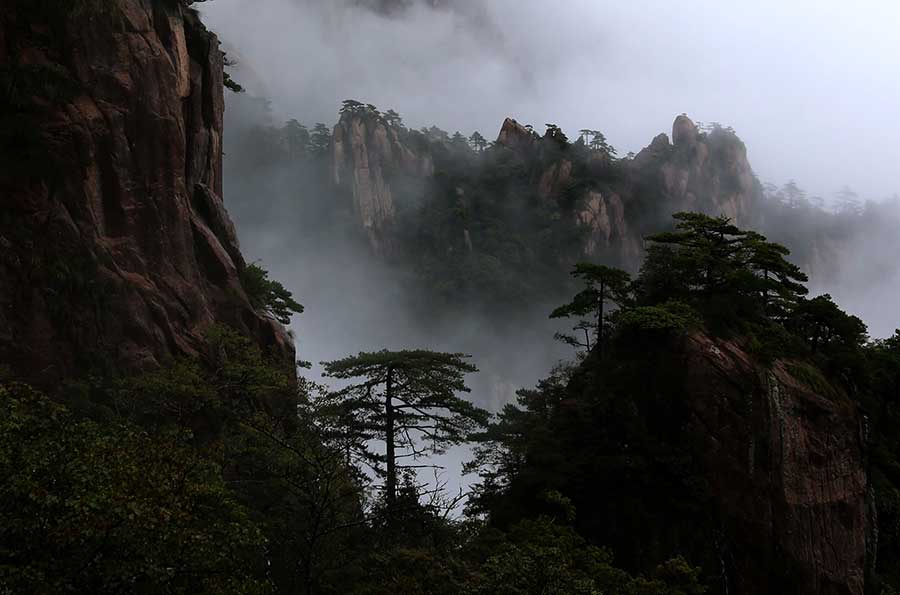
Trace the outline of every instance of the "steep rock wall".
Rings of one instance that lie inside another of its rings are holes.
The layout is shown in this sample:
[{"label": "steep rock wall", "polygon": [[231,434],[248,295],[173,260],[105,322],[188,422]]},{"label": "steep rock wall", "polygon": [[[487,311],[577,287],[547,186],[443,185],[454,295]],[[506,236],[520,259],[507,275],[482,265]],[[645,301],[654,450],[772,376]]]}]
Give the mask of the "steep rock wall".
[{"label": "steep rock wall", "polygon": [[110,367],[127,372],[153,368],[171,356],[195,354],[204,349],[203,330],[214,322],[236,327],[290,361],[294,350],[283,327],[253,310],[238,278],[245,264],[222,200],[223,58],[217,39],[202,26],[194,12],[176,0],[111,0],[99,3],[80,0],[69,5],[19,1],[0,15],[0,69],[25,92],[3,96],[4,116],[28,122],[34,132],[26,141],[6,136],[4,149],[28,153],[22,167],[0,170],[0,358],[18,375],[49,388],[59,379]]},{"label": "steep rock wall", "polygon": [[782,593],[829,595],[863,595],[866,563],[867,508],[862,419],[853,402],[825,382],[809,383],[819,373],[805,363],[780,361],[767,368],[758,365],[737,343],[712,339],[700,334],[690,337],[686,351],[687,389],[691,419],[687,432],[696,438],[723,523],[722,561],[731,594]]},{"label": "steep rock wall", "polygon": [[739,226],[752,226],[757,220],[758,215],[755,211],[760,195],[747,155],[745,146],[734,133],[724,129],[716,129],[703,134],[686,115],[680,115],[673,121],[672,144],[665,135],[658,135],[649,146],[637,154],[632,162],[631,175],[636,184],[653,192],[659,204],[658,208],[667,215],[682,210],[703,212],[712,215],[724,215],[730,218]]},{"label": "steep rock wall", "polygon": [[426,179],[434,173],[433,161],[427,150],[414,150],[401,141],[399,127],[390,125],[374,114],[344,113],[334,129],[332,144],[332,173],[334,183],[339,187],[347,189],[352,196],[354,210],[375,251],[379,253],[391,253],[391,239],[388,234],[388,229],[394,220],[395,210],[395,185],[402,185],[406,182]]}]

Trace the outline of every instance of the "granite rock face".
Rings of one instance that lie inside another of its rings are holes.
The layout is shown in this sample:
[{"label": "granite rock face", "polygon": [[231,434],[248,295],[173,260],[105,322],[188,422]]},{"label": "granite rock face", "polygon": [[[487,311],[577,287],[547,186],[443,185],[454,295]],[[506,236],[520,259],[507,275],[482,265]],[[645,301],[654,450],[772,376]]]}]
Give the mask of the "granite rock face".
[{"label": "granite rock face", "polygon": [[673,121],[672,144],[665,135],[658,135],[650,145],[637,154],[633,162],[632,176],[655,190],[660,209],[669,213],[679,211],[698,211],[713,215],[725,215],[742,227],[752,226],[756,221],[755,209],[761,194],[747,156],[746,147],[731,130],[718,128],[702,133],[686,115],[680,115]]},{"label": "granite rock face", "polygon": [[686,433],[696,437],[723,524],[723,573],[727,576],[730,594],[781,593],[832,595],[863,595],[866,563],[866,537],[868,533],[867,483],[864,454],[864,421],[853,401],[824,382],[811,386],[807,378],[817,373],[803,362],[776,361],[770,368],[758,365],[739,344],[696,334],[689,339],[686,354],[688,408],[692,416]]},{"label": "granite rock face", "polygon": [[[0,358],[19,376],[48,388],[60,379],[111,366],[128,372],[152,369],[173,356],[197,354],[204,349],[204,329],[214,323],[235,327],[290,362],[293,358],[293,346],[282,326],[252,309],[240,282],[240,272],[245,266],[231,221],[222,202],[223,58],[216,37],[205,29],[194,12],[175,0],[109,0],[93,15],[77,9],[61,18],[50,8],[32,10],[22,1],[0,17],[0,66],[6,75],[28,81],[34,90],[4,100],[3,110],[33,125],[33,136],[19,152],[37,155],[25,167],[0,169]],[[68,88],[66,94],[48,91],[49,85]]]},{"label": "granite rock face", "polygon": [[332,141],[332,178],[337,187],[346,189],[352,197],[353,207],[375,253],[387,254],[392,252],[392,239],[389,232],[395,216],[394,186],[421,182],[431,177],[434,172],[433,159],[426,148],[415,150],[402,141],[397,127],[372,114],[362,113],[344,113],[334,129]]},{"label": "granite rock face", "polygon": [[532,132],[527,129],[512,118],[506,118],[503,123],[497,139],[497,144],[507,147],[517,152],[526,151],[530,149],[535,143],[535,138]]},{"label": "granite rock face", "polygon": [[[608,154],[587,147],[582,140],[566,144],[548,134],[542,137],[510,117],[504,120],[492,150],[507,151],[541,198],[560,205],[560,216],[571,217],[586,229],[582,255],[637,270],[642,257],[643,235],[669,225],[671,213],[687,210],[727,216],[740,226],[751,227],[757,223],[761,191],[748,160],[745,146],[731,130],[718,128],[702,132],[687,116],[681,115],[673,122],[672,139],[662,133],[632,159],[612,163]],[[457,150],[447,139],[436,139],[390,125],[375,112],[344,113],[333,134],[332,180],[352,196],[353,208],[375,252],[386,256],[394,252],[392,228],[399,189],[408,196],[410,188],[418,188],[420,199],[424,200],[438,153]]]}]

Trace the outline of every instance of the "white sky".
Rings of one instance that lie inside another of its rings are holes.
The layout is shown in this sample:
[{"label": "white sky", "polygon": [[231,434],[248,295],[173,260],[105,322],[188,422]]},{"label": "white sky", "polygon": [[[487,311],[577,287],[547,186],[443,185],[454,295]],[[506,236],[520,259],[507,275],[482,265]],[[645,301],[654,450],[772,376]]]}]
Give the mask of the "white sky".
[{"label": "white sky", "polygon": [[507,114],[539,127],[551,121],[572,132],[584,127],[603,129],[621,153],[642,148],[659,132],[669,132],[673,117],[684,111],[696,120],[732,125],[748,145],[752,164],[762,180],[780,183],[793,178],[811,193],[827,197],[845,183],[867,198],[880,198],[900,191],[897,169],[900,158],[900,3],[896,0],[860,0],[851,3],[832,0],[756,0],[752,2],[637,0],[611,2],[604,0],[456,0],[461,14],[417,10],[393,21],[342,7],[340,0],[256,0],[249,9],[246,0],[216,0],[202,6],[205,20],[242,64],[238,77],[253,93],[268,96],[279,117],[334,123],[339,102],[350,97],[399,111],[413,127],[436,124],[451,131],[480,130],[492,138]]},{"label": "white sky", "polygon": [[[347,0],[215,0],[200,6],[207,24],[219,34],[230,57],[240,61],[234,77],[254,95],[270,98],[277,119],[296,118],[305,123],[334,123],[341,100],[351,98],[399,111],[409,126],[433,125],[467,134],[476,129],[493,139],[506,115],[539,128],[551,121],[573,135],[579,128],[601,129],[622,154],[642,149],[660,132],[669,133],[674,116],[686,111],[694,120],[732,125],[747,144],[751,162],[762,181],[781,184],[792,178],[812,194],[827,197],[847,183],[865,198],[881,198],[900,191],[900,0],[754,0],[742,2],[724,0],[456,0],[457,13],[415,10],[396,20],[345,8]],[[310,310],[294,322],[300,355],[317,361],[374,346],[421,339],[402,319],[378,327],[380,300],[359,309],[342,309],[334,305],[379,286],[372,270],[335,277],[331,262],[298,264],[298,256],[280,244],[286,240],[257,229],[241,239],[249,259],[262,258],[276,278],[283,279]],[[880,284],[842,283],[832,291],[839,302],[865,318],[875,336],[889,335],[896,326],[894,296],[900,292],[900,279],[895,275]],[[555,353],[529,353],[529,371],[503,370],[525,387],[546,373]],[[451,347],[479,353],[478,329],[462,325]],[[891,256],[882,239],[853,253]],[[478,393],[476,400],[496,406],[502,397]],[[461,454],[455,450],[448,458],[452,470]],[[450,475],[453,490],[460,479],[453,470]],[[484,382],[504,385],[490,376]]]}]

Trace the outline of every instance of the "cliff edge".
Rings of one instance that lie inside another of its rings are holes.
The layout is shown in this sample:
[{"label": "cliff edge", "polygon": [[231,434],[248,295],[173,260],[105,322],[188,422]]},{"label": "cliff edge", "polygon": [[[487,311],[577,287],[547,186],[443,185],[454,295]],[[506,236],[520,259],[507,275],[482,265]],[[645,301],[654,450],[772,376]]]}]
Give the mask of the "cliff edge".
[{"label": "cliff edge", "polygon": [[0,74],[4,79],[0,109],[6,125],[1,144],[6,165],[0,174],[0,358],[17,376],[46,388],[61,379],[108,368],[129,372],[151,369],[172,356],[197,354],[204,349],[204,329],[213,323],[231,325],[290,362],[293,358],[293,346],[282,326],[253,309],[239,279],[245,266],[233,226],[222,201],[223,57],[217,38],[202,25],[194,12],[177,0],[112,0],[100,3],[82,0],[70,3],[19,1],[0,16]]}]

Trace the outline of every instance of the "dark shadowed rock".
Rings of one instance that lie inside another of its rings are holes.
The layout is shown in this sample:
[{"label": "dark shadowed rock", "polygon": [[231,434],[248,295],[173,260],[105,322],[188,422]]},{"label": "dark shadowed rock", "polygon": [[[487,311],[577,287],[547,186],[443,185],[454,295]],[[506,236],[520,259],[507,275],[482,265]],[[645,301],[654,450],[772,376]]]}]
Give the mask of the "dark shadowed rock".
[{"label": "dark shadowed rock", "polygon": [[[293,347],[282,326],[253,310],[238,279],[244,264],[232,223],[222,202],[223,60],[217,40],[182,3],[145,0],[109,0],[97,14],[56,15],[53,8],[26,10],[24,1],[0,15],[0,64],[8,74],[51,80],[17,101],[18,117],[34,128],[29,150],[35,155],[21,168],[0,170],[0,246],[0,361],[10,363],[14,372],[42,387],[51,387],[60,379],[100,370],[136,371],[156,367],[172,356],[197,354],[204,349],[204,330],[214,322],[234,326],[292,363]],[[47,85],[69,89],[62,94]]]}]

